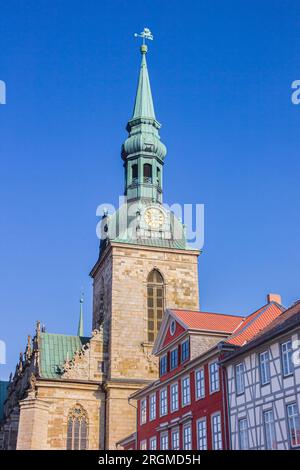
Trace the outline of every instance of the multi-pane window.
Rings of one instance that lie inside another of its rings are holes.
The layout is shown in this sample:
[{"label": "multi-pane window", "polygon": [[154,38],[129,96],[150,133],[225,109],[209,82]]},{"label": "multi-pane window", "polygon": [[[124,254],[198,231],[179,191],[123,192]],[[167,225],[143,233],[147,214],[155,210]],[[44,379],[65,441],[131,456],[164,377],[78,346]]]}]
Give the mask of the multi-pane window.
[{"label": "multi-pane window", "polygon": [[156,417],[156,393],[150,395],[149,402],[149,417],[150,421],[155,419]]},{"label": "multi-pane window", "polygon": [[88,419],[87,414],[83,408],[80,405],[76,405],[69,413],[68,417],[67,428],[67,450],[86,450],[88,447]]},{"label": "multi-pane window", "polygon": [[235,366],[235,376],[236,390],[236,394],[243,394],[244,392],[244,363],[240,363]]},{"label": "multi-pane window", "polygon": [[178,450],[180,449],[179,444],[179,429],[177,428],[175,429],[173,429],[171,433],[171,440],[172,450]]},{"label": "multi-pane window", "polygon": [[210,392],[212,393],[219,390],[220,389],[219,376],[219,367],[217,362],[214,362],[209,365],[210,386]]},{"label": "multi-pane window", "polygon": [[276,440],[275,427],[273,410],[268,410],[263,413],[264,420],[265,440],[266,449],[271,450],[276,449]]},{"label": "multi-pane window", "polygon": [[204,397],[205,395],[205,387],[204,368],[197,370],[195,374],[195,383],[196,399],[199,399]]},{"label": "multi-pane window", "polygon": [[240,450],[247,450],[249,447],[248,436],[248,432],[247,419],[245,418],[241,419],[240,419],[238,423],[239,439],[239,446]]},{"label": "multi-pane window", "polygon": [[280,345],[282,346],[281,347],[281,355],[282,359],[283,375],[286,376],[290,375],[294,372],[294,368],[292,358],[293,353],[292,346],[292,341],[290,340]]},{"label": "multi-pane window", "polygon": [[270,364],[269,351],[265,351],[261,353],[260,353],[259,357],[260,375],[261,385],[264,385],[270,382]]},{"label": "multi-pane window", "polygon": [[140,450],[147,450],[147,442],[148,441],[144,440],[142,442],[141,440],[140,446]]},{"label": "multi-pane window", "polygon": [[213,449],[216,450],[222,450],[222,438],[221,421],[221,417],[220,413],[219,413],[212,416],[212,441]]},{"label": "multi-pane window", "polygon": [[189,423],[183,426],[183,449],[186,450],[191,450],[192,448],[192,431],[191,424]]},{"label": "multi-pane window", "polygon": [[176,382],[177,383],[173,383],[170,387],[171,410],[171,412],[178,410],[179,404],[179,400],[178,383]]},{"label": "multi-pane window", "polygon": [[168,450],[168,432],[162,432],[160,436],[160,449],[163,450]]},{"label": "multi-pane window", "polygon": [[150,437],[149,444],[149,449],[152,450],[156,450],[157,448],[157,441],[156,437],[152,437],[151,439]]},{"label": "multi-pane window", "polygon": [[167,402],[167,389],[165,388],[160,391],[160,416],[163,416],[167,414],[167,407],[168,409]]},{"label": "multi-pane window", "polygon": [[147,301],[148,323],[148,342],[154,342],[156,336],[160,328],[162,320],[163,315],[164,303],[164,283],[162,275],[156,270],[153,270],[149,275],[147,281]]},{"label": "multi-pane window", "polygon": [[167,369],[167,355],[163,355],[160,359],[160,376],[164,375],[165,373],[166,375]]},{"label": "multi-pane window", "polygon": [[146,398],[145,398],[140,401],[140,423],[142,424],[146,423],[147,417],[147,402]]},{"label": "multi-pane window", "polygon": [[287,405],[287,414],[289,427],[290,443],[292,447],[300,446],[300,421],[299,412],[296,403],[292,403],[292,404]]},{"label": "multi-pane window", "polygon": [[170,366],[171,370],[176,368],[178,365],[178,348],[174,348],[176,349],[171,350],[170,355]]},{"label": "multi-pane window", "polygon": [[189,359],[189,339],[186,339],[181,345],[181,362],[183,362]]},{"label": "multi-pane window", "polygon": [[198,450],[207,450],[207,435],[206,420],[204,417],[203,419],[199,419],[197,422],[197,446]]},{"label": "multi-pane window", "polygon": [[190,404],[190,378],[189,376],[182,378],[181,388],[182,386],[182,406],[184,406]]}]

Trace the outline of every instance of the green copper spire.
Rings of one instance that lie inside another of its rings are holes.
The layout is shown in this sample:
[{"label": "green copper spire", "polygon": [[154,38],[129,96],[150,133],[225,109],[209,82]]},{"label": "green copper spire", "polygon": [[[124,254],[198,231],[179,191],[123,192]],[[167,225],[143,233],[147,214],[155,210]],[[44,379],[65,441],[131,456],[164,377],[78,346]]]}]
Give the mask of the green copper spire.
[{"label": "green copper spire", "polygon": [[150,82],[148,72],[146,58],[147,48],[146,44],[141,46],[142,59],[140,72],[137,91],[132,119],[136,119],[142,117],[147,117],[155,120],[155,115],[152,96]]},{"label": "green copper spire", "polygon": [[83,337],[84,336],[83,319],[83,295],[82,293],[80,300],[80,312],[78,325],[78,329],[77,336]]},{"label": "green copper spire", "polygon": [[129,134],[122,147],[122,159],[124,160],[125,176],[125,193],[127,201],[141,199],[162,203],[162,176],[164,160],[166,153],[166,146],[160,141],[159,131],[161,124],[156,120],[146,59],[147,47],[145,43],[145,39],[154,39],[148,28],[144,28],[144,31],[139,36],[143,38],[143,43],[140,49],[141,50],[142,58],[133,114],[126,128]]}]

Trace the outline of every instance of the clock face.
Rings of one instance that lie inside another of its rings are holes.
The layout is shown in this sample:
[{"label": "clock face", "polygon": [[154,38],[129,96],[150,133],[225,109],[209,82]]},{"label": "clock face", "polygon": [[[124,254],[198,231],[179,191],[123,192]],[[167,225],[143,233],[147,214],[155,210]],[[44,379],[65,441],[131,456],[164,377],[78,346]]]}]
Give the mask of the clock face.
[{"label": "clock face", "polygon": [[165,220],[165,216],[163,212],[163,211],[158,208],[152,207],[153,208],[149,208],[145,211],[144,218],[146,223],[149,227],[153,229],[157,229],[162,226]]}]

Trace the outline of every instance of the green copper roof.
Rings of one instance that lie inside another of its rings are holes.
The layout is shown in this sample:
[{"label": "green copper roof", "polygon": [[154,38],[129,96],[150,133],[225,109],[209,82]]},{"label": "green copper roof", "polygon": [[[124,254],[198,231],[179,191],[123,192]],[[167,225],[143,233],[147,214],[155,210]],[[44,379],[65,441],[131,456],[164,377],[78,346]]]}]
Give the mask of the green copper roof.
[{"label": "green copper roof", "polygon": [[148,238],[134,240],[129,238],[125,239],[119,238],[114,239],[110,240],[115,243],[121,243],[132,244],[142,246],[146,246],[160,248],[168,248],[180,250],[190,250],[190,249],[187,245],[184,239],[178,240],[167,240],[156,238]]},{"label": "green copper roof", "polygon": [[71,336],[59,334],[40,333],[40,375],[45,378],[61,378],[61,368],[67,359],[71,360],[77,350],[80,350],[83,345],[89,342],[90,338],[87,337]]},{"label": "green copper roof", "polygon": [[140,71],[137,91],[132,119],[136,119],[141,117],[145,117],[155,119],[155,115],[152,96],[149,77],[148,72],[146,58],[146,54],[147,50],[146,46],[141,46],[142,59]]},{"label": "green copper roof", "polygon": [[7,381],[0,381],[0,421],[3,417],[3,413],[4,403],[7,397],[7,389],[9,382]]},{"label": "green copper roof", "polygon": [[[143,221],[145,208],[154,206],[141,201],[139,204],[140,215],[137,217],[130,204],[126,205],[121,205],[112,215],[102,218],[102,232],[106,237],[101,240],[100,247],[100,256],[101,256],[109,242],[122,244],[122,243],[134,245],[181,250],[194,251],[188,244],[186,239],[184,226],[181,221],[177,218],[175,214],[166,210],[166,213],[169,213],[169,221],[167,225],[168,236],[163,236],[163,230],[161,236],[157,236],[157,233],[152,236],[137,236],[136,230]],[[156,207],[161,207],[158,203]]]}]

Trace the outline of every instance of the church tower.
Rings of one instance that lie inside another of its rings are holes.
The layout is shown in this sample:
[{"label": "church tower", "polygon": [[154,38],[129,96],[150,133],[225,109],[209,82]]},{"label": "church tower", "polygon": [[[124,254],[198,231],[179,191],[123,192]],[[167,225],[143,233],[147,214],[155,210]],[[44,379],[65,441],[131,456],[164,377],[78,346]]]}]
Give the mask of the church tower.
[{"label": "church tower", "polygon": [[104,365],[106,399],[105,428],[105,447],[113,450],[117,441],[135,431],[136,411],[128,402],[128,397],[135,391],[156,379],[158,374],[156,361],[151,353],[154,340],[161,324],[165,308],[174,308],[199,309],[197,257],[200,251],[190,249],[186,243],[184,227],[174,214],[163,206],[163,170],[166,148],[160,139],[159,132],[161,126],[155,114],[146,59],[147,47],[144,43],[140,48],[142,57],[133,114],[127,125],[128,137],[122,146],[121,155],[124,165],[125,179],[124,204],[112,215],[104,214],[101,223],[102,230],[99,257],[91,272],[93,280],[93,329],[103,329],[105,349],[104,355],[106,359]]}]

